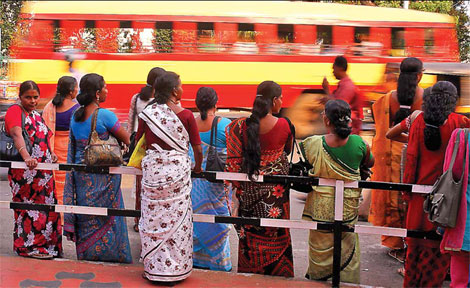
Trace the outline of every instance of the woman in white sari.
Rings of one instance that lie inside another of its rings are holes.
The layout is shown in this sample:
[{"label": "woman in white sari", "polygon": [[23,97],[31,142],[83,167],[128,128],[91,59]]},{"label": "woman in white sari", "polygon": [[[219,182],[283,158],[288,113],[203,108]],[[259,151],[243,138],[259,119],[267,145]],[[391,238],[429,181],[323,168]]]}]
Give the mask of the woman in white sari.
[{"label": "woman in white sari", "polygon": [[142,161],[142,170],[143,174],[142,185],[141,215],[139,226],[142,245],[141,260],[144,264],[144,277],[155,282],[171,282],[183,280],[189,276],[192,270],[193,237],[192,232],[192,212],[190,195],[192,186],[191,179],[191,160],[188,154],[190,143],[195,153],[195,172],[201,172],[202,155],[201,142],[195,120],[191,111],[182,108],[178,105],[182,94],[181,82],[178,74],[171,72],[167,72],[155,81],[155,103],[147,106],[139,115],[139,125],[136,139],[140,138],[145,132],[146,148],[146,154]]}]

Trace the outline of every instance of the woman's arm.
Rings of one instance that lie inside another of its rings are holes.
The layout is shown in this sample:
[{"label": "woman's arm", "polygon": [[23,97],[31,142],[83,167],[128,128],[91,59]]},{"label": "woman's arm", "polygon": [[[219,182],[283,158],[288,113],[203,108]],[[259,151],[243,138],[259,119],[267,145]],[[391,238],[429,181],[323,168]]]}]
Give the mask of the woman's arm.
[{"label": "woman's arm", "polygon": [[375,159],[370,151],[370,148],[368,143],[367,142],[365,143],[367,148],[366,148],[369,154],[369,160],[367,164],[368,169],[369,168],[373,167],[375,163]]},{"label": "woman's arm", "polygon": [[402,127],[401,123],[398,123],[398,124],[391,128],[390,128],[386,134],[386,138],[391,140],[399,142],[406,143],[408,142],[408,135],[403,132],[407,132],[407,130],[404,130]]},{"label": "woman's arm", "polygon": [[192,145],[193,151],[194,152],[195,164],[193,171],[197,173],[203,172],[202,171],[202,166],[203,154],[201,145]]},{"label": "woman's arm", "polygon": [[26,148],[26,146],[24,138],[22,134],[22,128],[17,126],[15,126],[10,129],[8,133],[12,138],[14,142],[15,146],[24,160],[29,169],[33,169],[37,166],[38,162],[36,159],[32,158]]},{"label": "woman's arm", "polygon": [[113,135],[120,141],[127,145],[131,144],[130,143],[130,136],[128,132],[122,127],[124,126],[120,126],[118,130],[119,131],[113,132]]}]

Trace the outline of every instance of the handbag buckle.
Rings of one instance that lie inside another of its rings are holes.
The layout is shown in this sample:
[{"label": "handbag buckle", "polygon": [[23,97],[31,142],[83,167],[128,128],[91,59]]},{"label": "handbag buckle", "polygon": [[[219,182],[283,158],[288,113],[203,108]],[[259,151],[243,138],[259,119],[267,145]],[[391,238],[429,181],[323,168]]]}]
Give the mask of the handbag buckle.
[{"label": "handbag buckle", "polygon": [[13,143],[7,143],[6,146],[7,149],[9,150],[13,148]]}]

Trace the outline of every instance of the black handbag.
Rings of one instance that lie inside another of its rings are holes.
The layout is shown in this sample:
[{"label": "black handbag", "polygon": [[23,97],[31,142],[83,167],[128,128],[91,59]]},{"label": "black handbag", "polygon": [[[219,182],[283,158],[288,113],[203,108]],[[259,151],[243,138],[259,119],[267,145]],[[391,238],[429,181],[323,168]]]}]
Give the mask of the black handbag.
[{"label": "black handbag", "polygon": [[[298,144],[295,139],[295,128],[292,124],[288,118],[285,118],[289,124],[291,131],[293,141],[292,145],[291,158],[289,164],[289,175],[294,176],[305,176],[305,177],[309,176],[308,171],[314,167],[308,162],[309,161],[304,160],[302,155]],[[297,191],[307,193],[313,190],[311,185],[297,182],[291,183],[291,188]],[[298,155],[299,161],[293,164],[293,161],[294,149]]]},{"label": "black handbag", "polygon": [[[5,127],[5,122],[0,129],[0,160],[19,161],[24,161],[21,155],[15,146],[14,141],[8,134]],[[22,135],[24,139],[25,144],[25,148],[28,153],[31,154],[32,148],[32,144],[30,140],[29,136],[25,129],[25,117],[23,112],[21,113],[22,125]]]},{"label": "black handbag", "polygon": [[226,159],[226,155],[222,155],[224,154],[218,152],[216,147],[215,146],[214,141],[215,143],[214,137],[216,140],[217,136],[217,128],[219,116],[216,116],[213,120],[211,129],[210,144],[208,150],[206,165],[205,170],[208,171],[218,171],[223,172],[225,168]]},{"label": "black handbag", "polygon": [[[432,222],[440,226],[452,228],[456,227],[457,218],[459,210],[463,185],[464,181],[468,181],[464,178],[467,150],[467,148],[465,148],[463,164],[461,176],[458,182],[454,180],[452,171],[454,166],[459,146],[461,130],[459,131],[453,146],[453,151],[451,161],[448,168],[438,179],[433,186],[432,191],[427,195],[423,205],[424,212],[428,213],[428,219]],[[469,133],[468,129],[465,129],[465,147],[467,147],[468,133]]]}]

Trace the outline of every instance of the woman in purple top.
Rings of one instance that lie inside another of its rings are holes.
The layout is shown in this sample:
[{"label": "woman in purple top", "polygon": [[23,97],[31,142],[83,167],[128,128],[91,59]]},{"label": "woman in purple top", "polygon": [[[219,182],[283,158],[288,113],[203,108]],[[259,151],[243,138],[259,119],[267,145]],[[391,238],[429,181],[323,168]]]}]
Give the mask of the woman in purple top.
[{"label": "woman in purple top", "polygon": [[[45,107],[42,115],[46,124],[53,133],[53,136],[50,141],[52,150],[57,155],[59,163],[67,163],[67,156],[69,133],[69,127],[72,115],[80,106],[75,99],[78,93],[78,83],[74,77],[64,76],[59,79],[57,86],[57,91],[55,96]],[[65,171],[54,171],[54,176],[56,188],[56,193],[58,204],[63,204],[63,195],[65,180]]]}]

